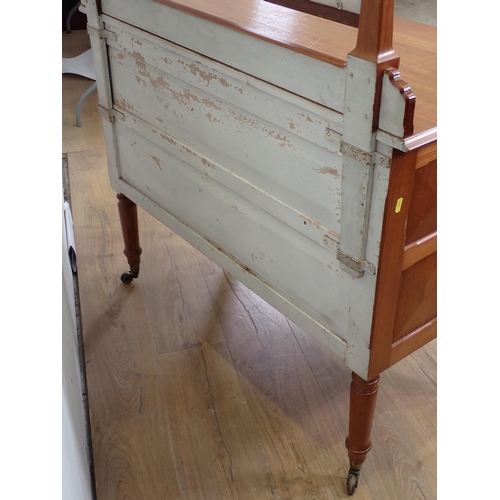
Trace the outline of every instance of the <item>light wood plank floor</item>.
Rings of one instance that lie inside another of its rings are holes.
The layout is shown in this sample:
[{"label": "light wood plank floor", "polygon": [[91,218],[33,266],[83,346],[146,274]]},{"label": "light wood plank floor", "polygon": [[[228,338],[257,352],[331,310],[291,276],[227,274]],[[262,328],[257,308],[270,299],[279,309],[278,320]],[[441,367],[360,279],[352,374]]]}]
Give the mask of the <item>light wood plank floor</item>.
[{"label": "light wood plank floor", "polygon": [[[348,463],[344,442],[347,433],[350,374],[337,359],[295,325],[151,217],[140,210],[140,234],[143,254],[140,278],[128,286],[121,284],[119,276],[126,268],[115,196],[108,183],[105,151],[95,96],[85,103],[82,129],[76,129],[74,115],[77,100],[90,82],[77,76],[63,76],[63,153],[67,153],[78,260],[78,272],[97,493],[97,500],[127,499],[136,500],[330,499],[347,498],[344,484]],[[354,498],[358,500],[430,500],[436,498],[436,345],[434,341],[383,374],[372,436],[373,445]],[[83,32],[62,35],[66,56],[78,54],[89,44]]]}]

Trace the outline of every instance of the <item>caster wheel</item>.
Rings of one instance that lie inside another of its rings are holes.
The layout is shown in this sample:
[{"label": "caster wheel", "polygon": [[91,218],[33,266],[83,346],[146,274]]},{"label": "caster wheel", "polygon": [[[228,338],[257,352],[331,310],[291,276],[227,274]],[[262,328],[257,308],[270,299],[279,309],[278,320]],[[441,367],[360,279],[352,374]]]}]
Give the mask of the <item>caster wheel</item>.
[{"label": "caster wheel", "polygon": [[133,273],[129,271],[128,272],[124,272],[121,276],[121,281],[125,284],[129,284],[133,281],[134,277]]},{"label": "caster wheel", "polygon": [[359,471],[358,473],[354,473],[350,471],[347,478],[347,490],[349,495],[353,495],[358,485],[359,479]]}]

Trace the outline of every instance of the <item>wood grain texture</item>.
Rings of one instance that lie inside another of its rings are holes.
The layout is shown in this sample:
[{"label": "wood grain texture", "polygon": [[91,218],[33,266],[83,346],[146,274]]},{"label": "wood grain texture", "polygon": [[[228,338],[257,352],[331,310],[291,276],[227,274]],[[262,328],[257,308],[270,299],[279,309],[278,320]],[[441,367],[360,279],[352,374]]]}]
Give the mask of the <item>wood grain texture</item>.
[{"label": "wood grain texture", "polygon": [[[140,278],[128,286],[121,284],[119,276],[126,267],[115,194],[109,185],[104,149],[79,150],[91,144],[84,139],[68,157],[78,262],[78,274],[98,500],[223,499],[346,499],[344,480],[349,465],[344,445],[348,424],[349,371],[319,343],[145,213],[139,209],[140,238],[143,249]],[[407,500],[436,498],[436,344],[435,340],[382,374],[372,436],[373,448],[365,464],[356,496],[357,500]],[[89,137],[97,145],[102,137]],[[76,101],[64,104],[75,107]]]},{"label": "wood grain texture", "polygon": [[148,318],[158,353],[167,353],[198,346],[204,343],[214,344],[222,342],[224,339],[220,325],[212,308],[209,294],[203,282],[200,270],[196,264],[194,250],[183,242],[179,237],[149,216],[141,211],[139,223],[144,239],[143,246],[147,255],[142,258],[141,278],[155,284],[153,287],[145,288],[144,292],[147,305]]},{"label": "wood grain texture", "polygon": [[417,169],[428,165],[432,161],[437,159],[437,140],[435,140],[423,147],[419,148],[415,168]]},{"label": "wood grain texture", "polygon": [[377,66],[386,68],[390,66],[397,68],[399,64],[398,58],[394,50],[393,45],[394,5],[394,0],[372,0],[369,2],[364,1],[361,6],[356,47],[350,54],[365,60],[377,63]]},{"label": "wood grain texture", "polygon": [[[212,297],[235,368],[239,372],[245,394],[254,416],[273,476],[281,498],[306,498],[325,495],[327,499],[343,492],[343,481],[337,477],[344,457],[336,421],[330,413],[320,411],[323,395],[297,342],[287,319],[199,253],[197,259]],[[333,432],[336,439],[328,439]]]}]

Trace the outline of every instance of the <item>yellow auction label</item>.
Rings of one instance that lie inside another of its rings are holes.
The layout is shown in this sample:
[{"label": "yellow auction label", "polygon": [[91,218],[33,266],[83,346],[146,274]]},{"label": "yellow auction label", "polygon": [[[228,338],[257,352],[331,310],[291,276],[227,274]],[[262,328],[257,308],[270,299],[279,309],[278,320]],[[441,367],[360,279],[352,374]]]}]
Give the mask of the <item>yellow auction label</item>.
[{"label": "yellow auction label", "polygon": [[403,202],[403,198],[399,198],[397,201],[395,211],[395,213],[399,213],[401,209]]}]

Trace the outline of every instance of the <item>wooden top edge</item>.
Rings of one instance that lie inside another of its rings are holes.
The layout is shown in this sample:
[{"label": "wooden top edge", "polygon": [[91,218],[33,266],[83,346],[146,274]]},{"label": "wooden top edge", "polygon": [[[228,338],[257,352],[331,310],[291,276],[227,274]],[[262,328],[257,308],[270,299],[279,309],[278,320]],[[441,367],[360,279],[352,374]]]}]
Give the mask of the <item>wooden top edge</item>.
[{"label": "wooden top edge", "polygon": [[[222,11],[212,8],[212,5],[207,4],[207,9],[202,9],[193,5],[196,2],[190,2],[185,0],[180,2],[173,0],[152,0],[156,2],[211,21],[216,23],[273,43],[277,45],[285,47],[308,56],[334,65],[341,68],[346,67],[346,59],[317,50],[300,43],[296,43],[285,36],[279,38],[276,33],[269,30],[265,29],[265,25],[261,25],[261,29],[255,24],[234,21],[222,16]],[[271,8],[284,8],[273,4],[265,4],[271,6]],[[307,16],[307,14],[303,14],[297,13],[297,15]],[[243,15],[240,21],[244,21]]]}]

